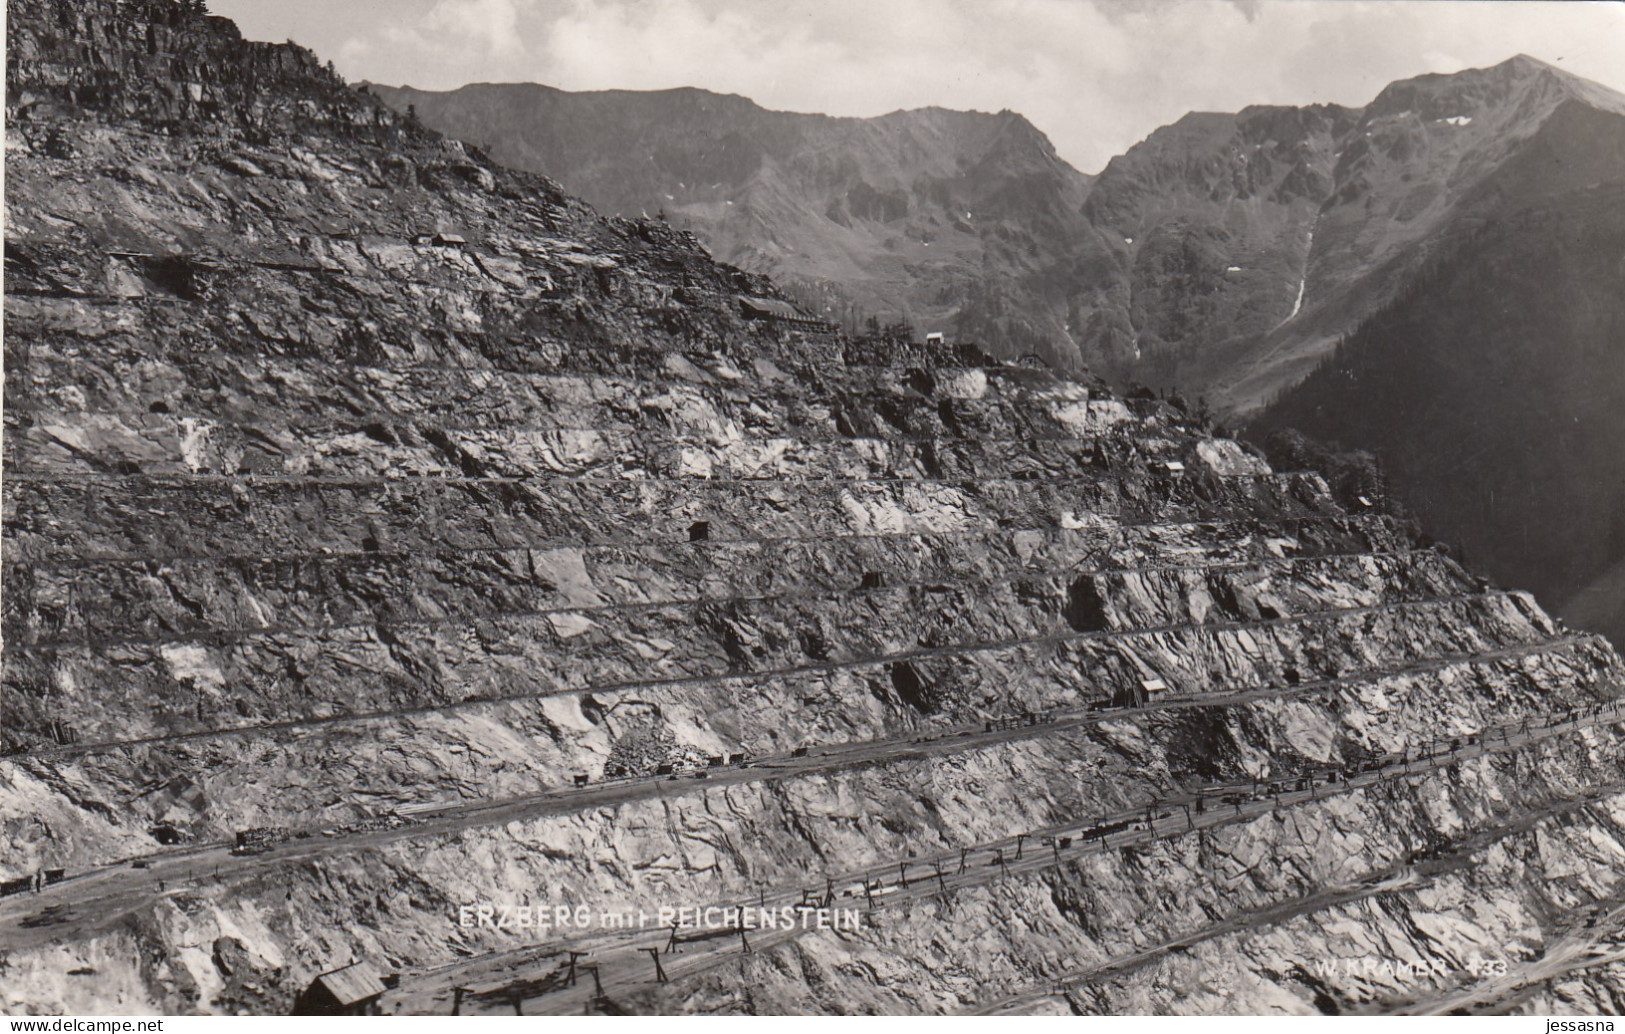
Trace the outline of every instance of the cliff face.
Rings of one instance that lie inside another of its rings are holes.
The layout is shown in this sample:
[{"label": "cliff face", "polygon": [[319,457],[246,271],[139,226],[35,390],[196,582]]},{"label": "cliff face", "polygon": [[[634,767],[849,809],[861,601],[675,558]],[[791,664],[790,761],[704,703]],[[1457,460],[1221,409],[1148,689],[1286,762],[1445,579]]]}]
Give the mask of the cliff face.
[{"label": "cliff face", "polygon": [[[691,239],[658,223],[604,220],[539,177],[508,171],[348,90],[299,50],[242,43],[230,26],[160,1],[11,0],[6,224],[5,629],[0,877],[64,870],[43,892],[0,897],[5,1012],[284,1012],[316,974],[359,960],[401,979],[381,1000],[386,1011],[1295,1011],[1508,1004],[1548,1012],[1606,1009],[1619,975],[1580,948],[1614,931],[1625,844],[1613,649],[1552,623],[1529,596],[1490,587],[1370,505],[1348,513],[1317,474],[1277,471],[1170,405],[966,352],[872,355],[800,323],[743,320],[738,296],[774,296],[771,283],[712,263]],[[659,984],[644,949],[668,942],[664,927],[501,931],[461,923],[462,906],[580,906],[595,916],[750,903],[858,910],[862,925],[838,931],[687,929]]]},{"label": "cliff face", "polygon": [[[1541,236],[1586,191],[1622,185],[1620,157],[1625,151],[1625,97],[1521,55],[1491,68],[1423,77],[1390,85],[1364,112],[1341,142],[1331,191],[1320,207],[1303,273],[1301,301],[1291,318],[1248,347],[1214,384],[1213,394],[1226,408],[1254,416],[1274,397],[1294,385],[1329,355],[1334,343],[1414,287],[1416,281],[1473,241],[1485,228],[1520,221],[1534,236],[1504,240],[1497,262],[1518,262],[1522,248],[1550,249],[1565,264],[1604,270],[1619,239],[1600,252],[1561,235]],[[1457,333],[1473,319],[1470,312],[1450,311],[1445,319]]]},{"label": "cliff face", "polygon": [[[1312,233],[1322,202],[1332,192],[1340,142],[1360,116],[1358,111],[1331,105],[1305,108],[1257,107],[1236,114],[1194,113],[1153,133],[1102,171],[1085,209],[1107,254],[1089,300],[1090,340],[1106,361],[1148,382],[1178,381],[1185,389],[1206,395],[1240,344],[1262,339],[1296,310],[1301,272],[1313,244]],[[1205,371],[1200,377],[1187,375],[1197,365]]]}]

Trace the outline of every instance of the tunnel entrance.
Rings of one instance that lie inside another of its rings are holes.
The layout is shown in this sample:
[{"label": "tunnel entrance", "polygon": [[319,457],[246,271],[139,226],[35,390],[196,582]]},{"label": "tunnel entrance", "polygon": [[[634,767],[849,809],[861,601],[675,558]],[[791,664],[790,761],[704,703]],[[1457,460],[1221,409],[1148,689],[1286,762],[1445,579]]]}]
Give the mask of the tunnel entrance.
[{"label": "tunnel entrance", "polygon": [[1105,605],[1098,587],[1092,577],[1084,576],[1074,581],[1068,591],[1068,599],[1063,614],[1070,627],[1076,632],[1094,632],[1107,630],[1108,624]]},{"label": "tunnel entrance", "polygon": [[929,713],[933,707],[926,692],[926,684],[916,669],[908,662],[894,662],[888,666],[892,686],[902,700],[910,706],[919,711]]}]

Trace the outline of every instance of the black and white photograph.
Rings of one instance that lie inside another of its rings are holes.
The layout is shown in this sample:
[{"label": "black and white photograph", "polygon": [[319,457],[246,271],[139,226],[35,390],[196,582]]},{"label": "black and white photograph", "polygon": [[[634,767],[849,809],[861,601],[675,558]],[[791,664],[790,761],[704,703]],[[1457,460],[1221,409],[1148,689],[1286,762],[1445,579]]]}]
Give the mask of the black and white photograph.
[{"label": "black and white photograph", "polygon": [[1518,1017],[1521,1031],[1610,1031],[1625,1006],[1625,478],[1625,2],[1423,0],[6,0],[0,589],[0,1011],[9,1032],[192,1033],[234,1017],[489,1017],[627,1017],[640,1026],[754,1017],[1065,1017],[1183,1029],[1247,1017],[1349,1018]]}]

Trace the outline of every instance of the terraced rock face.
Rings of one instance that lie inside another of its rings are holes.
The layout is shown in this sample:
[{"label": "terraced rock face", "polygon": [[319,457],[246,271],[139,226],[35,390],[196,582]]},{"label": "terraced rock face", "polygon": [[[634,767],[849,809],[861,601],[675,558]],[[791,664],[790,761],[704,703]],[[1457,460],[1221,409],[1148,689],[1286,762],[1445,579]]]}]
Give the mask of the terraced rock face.
[{"label": "terraced rock face", "polygon": [[[381,1002],[390,1011],[1294,1011],[1448,1007],[1593,1011],[1615,1005],[1616,963],[1584,949],[1615,928],[1625,846],[1614,650],[1553,624],[1527,595],[1488,586],[1378,512],[1346,513],[1317,475],[1277,471],[1173,409],[1032,369],[919,353],[868,362],[835,338],[739,318],[738,294],[773,294],[660,224],[604,221],[539,178],[509,172],[352,94],[300,50],[242,43],[230,26],[169,4],[11,0],[7,181],[4,759],[0,761],[0,878],[63,869],[66,880],[0,899],[0,1010],[21,1012],[285,1012],[316,974],[356,961],[401,978]],[[658,982],[646,949],[668,944],[661,909],[800,905],[859,916],[839,929],[682,927]],[[483,909],[581,908],[588,927],[494,929],[476,920]],[[642,913],[655,923],[616,930],[607,917]]]}]

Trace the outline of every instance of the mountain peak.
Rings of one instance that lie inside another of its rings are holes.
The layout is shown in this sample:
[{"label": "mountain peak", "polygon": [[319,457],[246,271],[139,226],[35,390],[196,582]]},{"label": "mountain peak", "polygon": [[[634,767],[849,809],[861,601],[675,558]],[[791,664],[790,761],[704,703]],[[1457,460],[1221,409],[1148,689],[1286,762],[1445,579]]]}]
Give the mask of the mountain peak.
[{"label": "mountain peak", "polygon": [[1559,83],[1574,96],[1598,106],[1625,105],[1625,95],[1592,80],[1585,78],[1556,65],[1526,54],[1520,53],[1496,65],[1483,70],[1488,73],[1499,73],[1513,78],[1525,80],[1538,79]]},{"label": "mountain peak", "polygon": [[1625,95],[1536,58],[1520,53],[1495,65],[1446,73],[1430,73],[1394,82],[1384,89],[1365,111],[1368,120],[1412,111],[1423,118],[1449,118],[1475,115],[1474,108],[1528,106],[1521,109],[1528,115],[1548,110],[1565,100],[1579,100],[1596,107],[1625,114]]},{"label": "mountain peak", "polygon": [[1542,69],[1554,71],[1562,71],[1553,65],[1524,53],[1520,53],[1515,55],[1498,65],[1491,67],[1512,69],[1520,71],[1534,71]]}]

